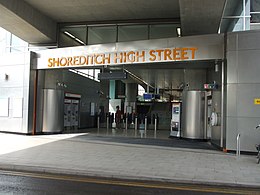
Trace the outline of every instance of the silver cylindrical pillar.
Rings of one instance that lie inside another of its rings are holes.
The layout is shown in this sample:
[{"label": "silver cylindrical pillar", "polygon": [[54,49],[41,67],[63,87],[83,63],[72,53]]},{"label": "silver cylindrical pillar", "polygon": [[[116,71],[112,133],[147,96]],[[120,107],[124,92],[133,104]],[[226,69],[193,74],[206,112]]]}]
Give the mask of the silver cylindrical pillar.
[{"label": "silver cylindrical pillar", "polygon": [[182,117],[181,125],[182,123],[181,137],[185,138],[194,139],[204,139],[204,121],[205,123],[204,116],[205,112],[204,110],[205,102],[204,104],[205,98],[205,92],[203,91],[184,91],[183,93],[182,108]]},{"label": "silver cylindrical pillar", "polygon": [[136,115],[135,120],[135,138],[137,135],[137,131],[138,123],[138,119]]},{"label": "silver cylindrical pillar", "polygon": [[154,138],[156,138],[157,132],[157,117],[155,117],[154,126]]}]

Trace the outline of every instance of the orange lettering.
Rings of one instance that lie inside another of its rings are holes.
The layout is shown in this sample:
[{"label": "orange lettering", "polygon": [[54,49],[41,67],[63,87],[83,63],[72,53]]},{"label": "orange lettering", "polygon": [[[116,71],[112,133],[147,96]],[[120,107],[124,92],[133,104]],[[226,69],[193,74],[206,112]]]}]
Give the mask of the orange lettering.
[{"label": "orange lettering", "polygon": [[62,57],[59,62],[60,66],[66,66],[67,64],[67,59],[64,57]]},{"label": "orange lettering", "polygon": [[49,58],[48,61],[48,67],[53,67],[53,61],[52,63],[53,59],[54,58]]},{"label": "orange lettering", "polygon": [[181,48],[181,60],[189,59],[189,57],[187,55],[187,53],[188,55],[187,50],[189,50],[189,48]]},{"label": "orange lettering", "polygon": [[68,66],[74,65],[72,63],[73,58],[72,57],[68,57],[67,67]]},{"label": "orange lettering", "polygon": [[73,59],[73,65],[79,65],[79,56],[74,56]]},{"label": "orange lettering", "polygon": [[156,51],[158,54],[159,59],[157,60],[161,60],[161,55],[164,50],[156,50]]},{"label": "orange lettering", "polygon": [[192,51],[192,55],[191,58],[194,59],[195,59],[195,51],[199,48],[193,48],[195,47],[189,49]]},{"label": "orange lettering", "polygon": [[155,52],[155,50],[150,50],[149,53],[150,57],[149,60],[151,61],[155,61],[156,59],[156,55],[154,54]]},{"label": "orange lettering", "polygon": [[[95,56],[95,60],[94,60],[96,65],[97,63],[98,65],[102,64],[103,60],[102,58],[103,54],[96,54]],[[101,58],[101,59],[99,62],[98,60]]]},{"label": "orange lettering", "polygon": [[164,52],[164,60],[172,60],[171,53],[172,53],[170,49],[165,49]]},{"label": "orange lettering", "polygon": [[141,54],[139,54],[138,50],[136,53],[136,62],[139,62],[139,58],[143,59],[142,60],[143,63],[145,60],[145,51],[141,51]]},{"label": "orange lettering", "polygon": [[180,55],[179,50],[180,52],[180,48],[177,48],[173,49],[173,60],[180,60],[180,56],[178,55]]},{"label": "orange lettering", "polygon": [[[107,57],[106,54],[104,54],[103,57],[103,62],[102,60],[103,64],[111,64],[110,63],[111,58],[109,57],[111,57],[110,54],[107,54]],[[106,62],[107,59],[107,63]]]},{"label": "orange lettering", "polygon": [[79,59],[79,65],[84,65],[86,62],[86,57],[84,56],[80,56]]}]

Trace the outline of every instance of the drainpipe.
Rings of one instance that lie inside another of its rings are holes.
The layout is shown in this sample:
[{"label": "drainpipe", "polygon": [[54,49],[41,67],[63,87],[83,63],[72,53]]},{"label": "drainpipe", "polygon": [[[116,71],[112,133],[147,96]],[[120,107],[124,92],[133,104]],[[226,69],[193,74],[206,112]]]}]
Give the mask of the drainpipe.
[{"label": "drainpipe", "polygon": [[225,93],[224,95],[225,91],[225,63],[223,59],[222,64],[222,71],[221,69],[222,73],[221,84],[222,84],[221,91],[221,132],[220,147],[223,148],[224,142],[224,129],[225,121],[224,123],[225,117],[225,106],[224,108],[225,104],[224,102],[225,98]]},{"label": "drainpipe", "polygon": [[34,85],[34,91],[33,106],[33,124],[32,131],[32,135],[36,135],[36,121],[37,105],[37,93],[38,77],[38,70],[35,70],[35,74]]}]

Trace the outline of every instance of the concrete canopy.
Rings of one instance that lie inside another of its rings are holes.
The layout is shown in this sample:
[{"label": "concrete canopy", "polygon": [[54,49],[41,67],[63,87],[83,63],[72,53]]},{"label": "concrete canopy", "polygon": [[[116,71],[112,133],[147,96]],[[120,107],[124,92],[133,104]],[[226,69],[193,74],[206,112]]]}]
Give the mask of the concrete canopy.
[{"label": "concrete canopy", "polygon": [[190,35],[217,33],[222,15],[224,10],[225,0],[162,0],[126,0],[122,1],[116,0],[54,0],[0,0],[0,11],[1,13],[0,26],[11,32],[21,38],[30,43],[47,43],[56,42],[57,23],[64,23],[85,22],[90,21],[99,23],[103,21],[116,21],[143,20],[156,21],[165,20],[174,21],[181,24],[183,36]]}]

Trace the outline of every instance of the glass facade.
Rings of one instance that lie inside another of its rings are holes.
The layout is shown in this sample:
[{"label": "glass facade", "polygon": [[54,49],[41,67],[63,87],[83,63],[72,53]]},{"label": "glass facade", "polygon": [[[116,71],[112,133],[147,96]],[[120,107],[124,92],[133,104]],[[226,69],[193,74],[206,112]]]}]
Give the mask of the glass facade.
[{"label": "glass facade", "polygon": [[23,52],[28,51],[28,43],[26,42],[14,35],[2,28],[0,28],[0,55],[3,55],[7,53]]},{"label": "glass facade", "polygon": [[111,43],[116,42],[117,27],[115,26],[100,26],[102,27],[90,26],[92,27],[88,27],[88,43],[89,45],[94,44]]},{"label": "glass facade", "polygon": [[118,41],[120,42],[129,41],[146,40],[148,39],[148,25],[125,25],[121,26],[118,26]]},{"label": "glass facade", "polygon": [[169,38],[172,37],[177,37],[177,34],[176,29],[180,27],[180,25],[174,24],[176,25],[172,24],[159,24],[155,25],[151,25],[149,30],[150,30],[149,36],[150,34],[150,39]]},{"label": "glass facade", "polygon": [[260,1],[258,0],[251,0],[250,5],[250,12],[251,16],[250,23],[251,21],[250,28],[250,29],[254,30],[255,29],[260,29]]},{"label": "glass facade", "polygon": [[144,40],[164,38],[177,37],[177,33],[176,29],[180,27],[180,24],[170,23],[165,24],[123,24],[97,25],[93,25],[65,26],[60,28],[59,39],[59,47],[77,46],[84,45],[88,45],[110,43],[131,41]]}]

